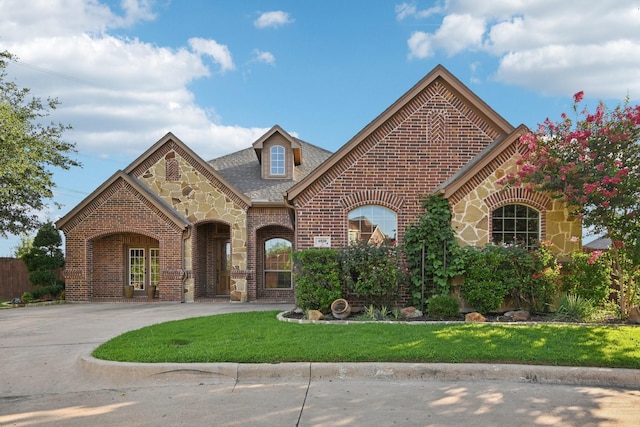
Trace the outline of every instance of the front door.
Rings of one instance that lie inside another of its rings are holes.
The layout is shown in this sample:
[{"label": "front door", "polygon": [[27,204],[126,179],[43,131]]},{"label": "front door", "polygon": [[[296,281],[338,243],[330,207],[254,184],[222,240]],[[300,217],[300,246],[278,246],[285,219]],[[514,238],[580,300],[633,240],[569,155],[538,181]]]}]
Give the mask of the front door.
[{"label": "front door", "polygon": [[159,248],[129,248],[129,271],[128,284],[133,286],[135,290],[141,291],[146,289],[149,285],[158,286],[160,277],[159,258]]},{"label": "front door", "polygon": [[230,266],[231,246],[229,240],[216,240],[216,257],[215,261],[216,269],[216,296],[225,296],[230,295]]}]

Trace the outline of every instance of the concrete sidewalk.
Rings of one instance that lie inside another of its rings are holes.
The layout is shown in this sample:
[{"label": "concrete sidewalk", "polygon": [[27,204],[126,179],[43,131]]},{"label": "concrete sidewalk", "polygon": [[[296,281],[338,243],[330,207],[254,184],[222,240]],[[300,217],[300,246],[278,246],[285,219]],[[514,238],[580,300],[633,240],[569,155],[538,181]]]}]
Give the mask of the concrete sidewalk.
[{"label": "concrete sidewalk", "polygon": [[239,311],[291,309],[290,305],[216,303],[198,304],[133,303],[129,304],[79,304],[0,310],[0,426],[51,425],[55,426],[184,425],[264,426],[419,425],[511,425],[599,426],[635,424],[640,403],[640,370],[551,367],[520,365],[338,363],[234,364],[146,364],[114,363],[93,359],[90,352],[101,343],[128,330],[169,320]]}]

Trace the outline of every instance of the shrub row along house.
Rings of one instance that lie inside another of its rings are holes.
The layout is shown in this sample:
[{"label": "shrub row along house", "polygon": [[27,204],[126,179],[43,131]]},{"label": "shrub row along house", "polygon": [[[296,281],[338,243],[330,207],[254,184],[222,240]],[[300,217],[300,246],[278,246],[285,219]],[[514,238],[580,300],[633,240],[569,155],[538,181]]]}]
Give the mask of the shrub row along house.
[{"label": "shrub row along house", "polygon": [[66,235],[66,298],[70,301],[119,300],[129,285],[134,286],[134,296],[144,296],[148,287],[157,286],[160,301],[230,300],[295,302],[290,252],[315,247],[344,247],[351,239],[403,241],[404,230],[422,214],[422,196],[439,192],[449,200],[458,241],[462,244],[480,246],[490,242],[526,241],[528,245],[541,240],[551,240],[558,254],[566,254],[579,249],[580,224],[558,200],[518,188],[503,188],[496,181],[517,168],[516,162],[526,148],[519,143],[519,137],[528,130],[523,126],[513,127],[442,66],[438,66],[333,154],[290,135],[277,124],[248,148],[207,162],[169,132],[125,169],[117,172],[56,224]]}]

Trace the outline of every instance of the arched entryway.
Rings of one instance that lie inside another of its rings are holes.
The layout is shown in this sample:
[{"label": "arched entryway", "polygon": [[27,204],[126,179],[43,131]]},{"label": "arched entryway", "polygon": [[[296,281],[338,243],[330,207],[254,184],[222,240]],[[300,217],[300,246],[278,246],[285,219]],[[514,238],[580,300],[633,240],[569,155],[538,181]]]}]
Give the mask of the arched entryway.
[{"label": "arched entryway", "polygon": [[91,297],[95,299],[106,298],[121,298],[125,296],[125,290],[128,285],[133,286],[133,297],[157,296],[148,292],[150,287],[159,285],[161,273],[160,242],[153,237],[134,233],[116,233],[95,238],[89,242],[91,273]]},{"label": "arched entryway", "polygon": [[218,221],[197,224],[195,228],[194,249],[193,259],[194,263],[193,269],[195,298],[229,298],[231,289],[231,256],[232,252],[231,243],[231,228],[229,224]]}]

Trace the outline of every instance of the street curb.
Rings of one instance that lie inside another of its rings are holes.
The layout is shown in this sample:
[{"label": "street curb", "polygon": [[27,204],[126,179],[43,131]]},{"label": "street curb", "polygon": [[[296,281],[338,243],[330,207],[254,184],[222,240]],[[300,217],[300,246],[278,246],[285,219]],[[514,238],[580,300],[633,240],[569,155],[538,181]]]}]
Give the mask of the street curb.
[{"label": "street curb", "polygon": [[211,363],[147,363],[116,362],[101,360],[88,355],[80,357],[78,362],[81,368],[94,375],[115,379],[125,378],[138,379],[164,375],[196,374],[231,380],[261,380],[303,382],[318,380],[356,380],[360,379],[397,380],[491,381],[492,380],[529,383],[636,388],[640,388],[640,370],[617,368],[592,368],[511,364],[387,363],[324,363],[304,362],[271,364]]}]

